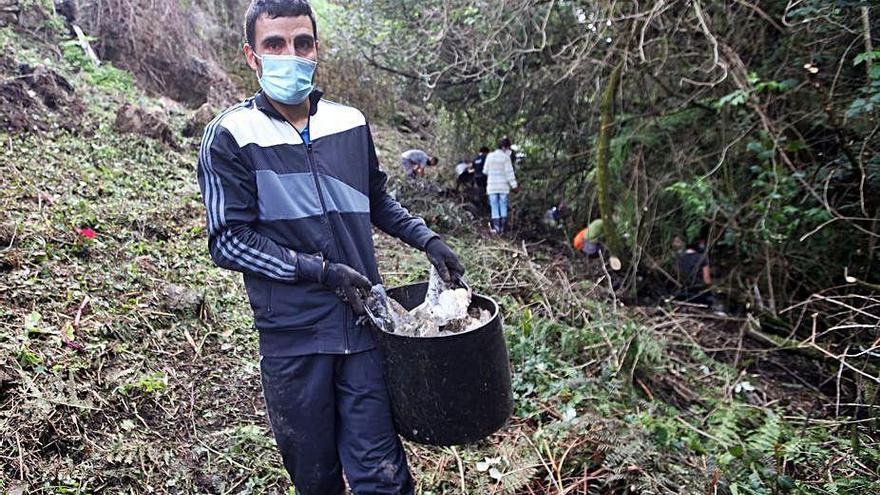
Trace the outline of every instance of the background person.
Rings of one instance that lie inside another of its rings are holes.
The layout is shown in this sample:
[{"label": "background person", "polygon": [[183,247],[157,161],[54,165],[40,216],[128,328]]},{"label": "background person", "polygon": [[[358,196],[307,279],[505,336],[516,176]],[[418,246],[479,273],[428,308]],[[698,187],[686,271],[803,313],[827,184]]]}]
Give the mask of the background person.
[{"label": "background person", "polygon": [[483,145],[479,150],[478,154],[473,158],[474,179],[476,186],[480,189],[481,193],[485,194],[486,184],[486,176],[484,170],[486,156],[489,154],[489,148]]},{"label": "background person", "polygon": [[473,164],[465,159],[463,159],[457,163],[455,168],[456,180],[456,191],[460,190],[461,186],[468,188],[474,184],[474,171]]},{"label": "background person", "polygon": [[676,261],[676,270],[683,289],[676,294],[676,299],[712,306],[716,300],[711,289],[712,280],[710,263],[707,255],[704,251],[706,242],[701,238],[690,241],[684,250],[678,254]]},{"label": "background person", "polygon": [[425,168],[429,165],[436,165],[438,161],[437,157],[428,155],[425,151],[418,149],[410,149],[401,154],[401,164],[407,178],[412,178],[424,176]]},{"label": "background person", "polygon": [[573,246],[576,251],[581,251],[590,258],[597,258],[600,252],[604,247],[601,241],[603,234],[603,222],[601,218],[597,218],[588,224],[588,226],[577,233],[573,239]]},{"label": "background person", "polygon": [[509,192],[518,192],[518,186],[510,156],[510,139],[504,138],[498,143],[498,149],[488,154],[485,161],[484,171],[487,178],[486,192],[489,199],[491,218],[491,227],[493,232],[499,234],[504,232],[507,226]]}]

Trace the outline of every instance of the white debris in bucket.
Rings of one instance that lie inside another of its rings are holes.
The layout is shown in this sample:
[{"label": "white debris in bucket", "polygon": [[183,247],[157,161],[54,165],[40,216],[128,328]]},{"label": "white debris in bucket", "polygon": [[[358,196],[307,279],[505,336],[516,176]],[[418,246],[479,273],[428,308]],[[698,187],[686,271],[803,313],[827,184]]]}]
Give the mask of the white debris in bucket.
[{"label": "white debris in bucket", "polygon": [[440,326],[444,326],[455,320],[467,317],[467,312],[471,299],[470,294],[465,288],[443,290],[439,295],[435,301],[426,301],[412,311],[413,316],[423,314],[429,317]]},{"label": "white debris in bucket", "polygon": [[439,337],[452,335],[480,327],[491,319],[491,314],[487,310],[471,306],[471,292],[464,288],[450,288],[440,277],[432,266],[425,301],[411,311],[406,311],[397,301],[387,297],[381,286],[374,287],[367,302],[368,309],[372,312],[374,324],[384,331],[412,337]]}]

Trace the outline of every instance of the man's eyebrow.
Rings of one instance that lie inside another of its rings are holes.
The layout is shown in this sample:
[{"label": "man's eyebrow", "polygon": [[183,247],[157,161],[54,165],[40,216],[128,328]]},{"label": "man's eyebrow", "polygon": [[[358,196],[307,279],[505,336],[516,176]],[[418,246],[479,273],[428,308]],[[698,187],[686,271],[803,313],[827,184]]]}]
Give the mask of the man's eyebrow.
[{"label": "man's eyebrow", "polygon": [[283,37],[279,35],[269,35],[261,41],[261,45],[266,45],[285,41]]}]

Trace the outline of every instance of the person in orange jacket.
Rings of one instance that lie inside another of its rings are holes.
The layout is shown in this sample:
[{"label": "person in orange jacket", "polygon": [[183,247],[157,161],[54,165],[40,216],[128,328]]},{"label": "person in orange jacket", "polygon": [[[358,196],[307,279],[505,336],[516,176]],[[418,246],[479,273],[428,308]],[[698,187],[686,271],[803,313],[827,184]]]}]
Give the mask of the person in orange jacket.
[{"label": "person in orange jacket", "polygon": [[588,226],[577,233],[573,239],[573,246],[576,251],[581,251],[591,258],[595,258],[599,256],[599,251],[605,247],[601,243],[603,224],[602,219],[598,218],[590,222]]}]

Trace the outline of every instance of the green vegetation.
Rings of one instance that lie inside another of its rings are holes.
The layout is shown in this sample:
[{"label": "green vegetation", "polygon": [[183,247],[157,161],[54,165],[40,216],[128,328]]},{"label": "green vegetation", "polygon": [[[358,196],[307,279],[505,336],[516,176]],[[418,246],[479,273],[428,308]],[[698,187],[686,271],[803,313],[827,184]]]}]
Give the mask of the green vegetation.
[{"label": "green vegetation", "polygon": [[[668,259],[671,237],[703,234],[709,242],[724,285],[736,301],[797,326],[778,310],[843,282],[844,267],[857,278],[877,283],[880,180],[876,125],[880,71],[875,48],[877,12],[858,2],[762,2],[760,6],[738,2],[692,2],[680,9],[664,3],[497,1],[492,8],[478,8],[469,0],[423,2],[418,14],[391,0],[348,0],[351,46],[371,56],[377,67],[397,71],[407,88],[420,87],[421,96],[453,117],[440,120],[450,138],[438,144],[448,160],[509,134],[527,153],[518,173],[526,185],[517,202],[517,218],[535,237],[548,234],[535,226],[546,209],[564,199],[571,211],[566,228],[575,232],[600,213],[613,217],[624,245],[615,251],[636,261]],[[616,127],[607,148],[601,138],[606,123],[599,107],[620,63],[620,88],[611,95]],[[634,292],[639,290],[635,269],[621,285]],[[609,170],[606,188],[602,170],[606,150]],[[386,49],[387,39],[394,39],[397,49]],[[653,267],[639,263],[642,273]],[[797,329],[804,338],[810,328]]]},{"label": "green vegetation", "polygon": [[137,381],[125,384],[121,387],[121,391],[128,394],[135,392],[140,392],[145,394],[160,393],[167,388],[167,376],[162,372],[156,372],[143,375]]},{"label": "green vegetation", "polygon": [[[113,129],[116,108],[127,101],[152,102],[135,84],[136,77],[107,63],[95,68],[72,39],[51,43],[5,28],[0,35],[18,63],[46,66],[67,77],[84,104],[81,123],[75,129],[0,131],[0,432],[0,491],[12,493],[292,493],[270,433],[261,396],[256,336],[240,276],[214,267],[207,254],[203,210],[195,178],[198,138],[180,138],[179,147]],[[876,328],[874,292],[821,292],[788,313],[779,310],[804,288],[778,294],[776,316],[766,308],[723,317],[672,305],[629,307],[612,286],[621,280],[590,269],[551,242],[486,237],[457,197],[441,194],[433,184],[406,184],[397,174],[395,157],[414,137],[373,121],[376,142],[398,198],[448,237],[467,265],[472,286],[501,302],[512,370],[516,413],[504,430],[477,444],[449,449],[406,444],[420,495],[534,493],[811,495],[880,493],[875,381],[877,361],[865,357]],[[874,280],[866,245],[843,262],[822,249],[861,242],[836,215],[860,209],[856,183],[874,184],[873,140],[864,139],[864,174],[836,147],[820,161],[815,138],[761,128],[756,99],[789,106],[787,98],[805,99],[803,80],[760,68],[744,73],[744,87],[717,88],[682,103],[657,87],[635,92],[625,71],[621,90],[635,101],[615,109],[617,126],[607,143],[609,190],[622,238],[637,260],[646,253],[661,260],[673,234],[693,235],[710,219],[727,219],[715,242],[742,268],[729,277],[752,275],[746,298],[799,284],[821,287],[844,265],[859,279]],[[561,91],[539,107],[570,109],[571,114],[533,111],[540,105],[468,115],[467,103],[511,101],[510,86],[536,95],[532,82],[491,76],[470,93],[458,86],[438,86],[436,144],[458,151],[471,140],[486,140],[503,128],[484,123],[508,112],[529,159],[521,169],[526,198],[518,199],[524,226],[559,188],[569,191],[578,215],[590,212],[596,170],[583,164],[596,138],[592,82]],[[868,128],[878,106],[878,54],[853,51],[849,81],[834,105],[858,133]],[[375,237],[381,270],[389,286],[424,278],[428,265],[423,255],[382,234]],[[372,40],[405,46],[412,34],[427,45],[443,42],[442,24],[431,24],[428,34],[406,29],[411,19],[387,14]],[[546,42],[558,48],[577,16],[575,3],[559,2],[569,10],[538,10],[555,29]],[[459,26],[482,26],[492,13],[452,1],[448,17]],[[170,284],[204,297],[198,308],[181,308]],[[805,190],[826,183],[831,198],[851,203],[822,203]],[[171,129],[183,128],[188,111],[174,107],[166,116]],[[692,154],[722,149],[731,154],[697,166]],[[856,370],[822,355],[822,349],[851,354]],[[528,69],[545,81],[565,74],[536,63]],[[345,40],[333,39],[339,48],[333,71],[347,69]],[[787,15],[800,19],[819,4],[809,1]],[[498,59],[498,71],[514,71],[522,61]],[[411,96],[418,89],[401,82],[389,92]],[[364,72],[366,92],[385,78]],[[797,278],[806,267],[817,267],[815,281]],[[812,325],[823,333],[811,341],[801,333]],[[358,34],[341,21],[330,32]],[[431,170],[430,182],[439,182],[448,174]],[[431,65],[416,52],[416,70]],[[829,133],[835,126],[828,117],[819,124]],[[529,167],[546,160],[554,169]]]},{"label": "green vegetation", "polygon": [[[134,79],[129,72],[114,67],[109,63],[103,63],[96,67],[93,63],[84,53],[77,39],[63,41],[60,45],[64,59],[71,67],[84,72],[86,76],[84,82],[90,86],[121,93],[131,97],[136,96]],[[88,41],[97,41],[94,37]]]}]

